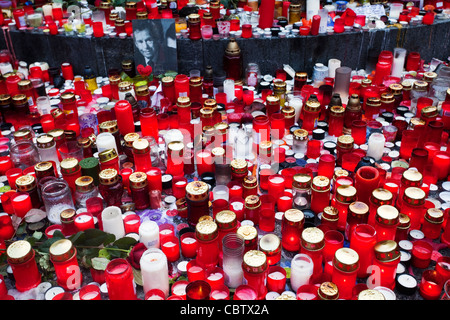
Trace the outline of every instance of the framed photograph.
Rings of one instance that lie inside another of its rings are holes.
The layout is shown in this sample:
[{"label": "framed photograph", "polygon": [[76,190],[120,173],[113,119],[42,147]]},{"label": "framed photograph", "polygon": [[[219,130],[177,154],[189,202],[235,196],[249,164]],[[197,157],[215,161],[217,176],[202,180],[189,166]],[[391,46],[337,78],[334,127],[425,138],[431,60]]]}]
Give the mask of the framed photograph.
[{"label": "framed photograph", "polygon": [[132,21],[133,29],[134,55],[135,65],[139,73],[144,69],[150,70],[147,66],[151,66],[151,70],[155,77],[168,71],[178,71],[175,26],[175,19],[144,19],[142,20],[136,19]]}]

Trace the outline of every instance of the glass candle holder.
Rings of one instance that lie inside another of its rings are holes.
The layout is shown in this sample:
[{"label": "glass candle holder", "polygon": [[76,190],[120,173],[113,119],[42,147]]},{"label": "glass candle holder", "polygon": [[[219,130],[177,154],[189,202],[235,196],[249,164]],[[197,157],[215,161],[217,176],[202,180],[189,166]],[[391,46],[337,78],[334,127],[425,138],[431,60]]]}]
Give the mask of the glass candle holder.
[{"label": "glass candle holder", "polygon": [[421,224],[425,214],[425,208],[424,206],[426,194],[423,190],[417,187],[409,187],[404,190],[403,200],[401,208],[401,212],[409,216],[411,223],[411,229],[420,229]]},{"label": "glass candle holder", "polygon": [[399,222],[399,212],[397,208],[393,206],[389,205],[383,205],[378,207],[375,218],[375,227],[377,234],[377,242],[388,240],[395,240],[397,226]]},{"label": "glass candle holder", "polygon": [[87,284],[80,289],[80,293],[79,294],[80,300],[85,301],[102,300],[101,297],[100,287],[98,285],[94,284]]},{"label": "glass candle holder", "polygon": [[358,200],[368,204],[370,196],[373,190],[378,187],[380,176],[379,171],[373,167],[365,166],[358,169],[355,176],[355,186],[357,190],[357,194]]},{"label": "glass candle holder", "polygon": [[304,223],[304,216],[303,212],[297,209],[289,209],[284,213],[282,221],[282,246],[285,250],[290,251],[298,251],[300,248],[300,238]]},{"label": "glass candle holder", "polygon": [[257,292],[252,286],[246,285],[240,285],[240,286],[236,288],[233,298],[233,300],[256,300],[257,298]]},{"label": "glass candle holder", "polygon": [[352,291],[356,283],[357,273],[359,266],[359,257],[358,253],[354,250],[350,248],[339,248],[335,253],[333,260],[333,265],[332,282],[335,283],[338,288],[341,299],[350,299],[352,296]]},{"label": "glass candle holder", "polygon": [[317,175],[327,177],[328,179],[332,179],[334,174],[335,165],[335,161],[336,159],[334,155],[328,154],[322,154],[319,158],[318,170]]},{"label": "glass candle holder", "polygon": [[173,262],[177,261],[180,257],[180,245],[177,237],[174,236],[166,238],[164,241],[161,242],[161,248],[162,252],[166,255],[168,263],[169,262]]},{"label": "glass candle holder", "polygon": [[344,233],[347,240],[351,241],[351,236],[356,225],[364,223],[367,223],[369,214],[369,206],[361,201],[355,201],[350,204],[348,208],[347,219]]},{"label": "glass candle holder", "polygon": [[304,285],[309,284],[310,279],[313,274],[314,265],[313,261],[311,257],[305,254],[300,253],[294,256],[291,261],[291,267],[290,286],[295,293],[300,287]]},{"label": "glass candle holder", "polygon": [[427,242],[423,240],[417,240],[413,242],[413,247],[411,251],[412,257],[411,262],[412,266],[417,267],[415,268],[426,269],[429,265],[431,260],[431,256],[433,251],[433,248],[430,243]]},{"label": "glass candle holder", "polygon": [[439,274],[436,270],[425,270],[422,274],[422,276],[419,288],[420,295],[426,300],[438,300],[441,295],[442,290],[444,282]]}]

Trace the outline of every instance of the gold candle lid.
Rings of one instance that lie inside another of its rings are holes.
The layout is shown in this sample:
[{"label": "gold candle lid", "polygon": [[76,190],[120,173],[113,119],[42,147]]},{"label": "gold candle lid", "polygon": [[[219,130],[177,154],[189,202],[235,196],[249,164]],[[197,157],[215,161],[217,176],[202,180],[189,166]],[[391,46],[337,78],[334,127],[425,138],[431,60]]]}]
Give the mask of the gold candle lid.
[{"label": "gold candle lid", "polygon": [[330,179],[325,176],[317,176],[313,178],[311,188],[317,191],[326,191],[330,189]]},{"label": "gold candle lid", "polygon": [[301,243],[302,247],[310,251],[316,251],[321,250],[324,246],[325,245],[324,238],[324,232],[320,229],[316,227],[308,227],[303,230],[301,236]]},{"label": "gold candle lid", "polygon": [[118,85],[120,83],[121,79],[119,75],[112,75],[109,77],[109,81],[111,85]]},{"label": "gold candle lid", "polygon": [[100,124],[99,127],[101,133],[105,132],[114,133],[118,131],[118,125],[117,120],[108,120],[110,121],[105,121]]},{"label": "gold candle lid", "polygon": [[368,97],[366,101],[366,104],[369,106],[377,107],[381,106],[381,102],[380,98],[376,97]]},{"label": "gold candle lid", "polygon": [[267,255],[272,255],[276,254],[281,251],[281,243],[280,239],[277,235],[272,233],[273,234],[266,234],[262,236],[259,242],[259,249]]},{"label": "gold candle lid", "polygon": [[385,300],[385,298],[383,294],[379,291],[375,289],[364,289],[366,290],[362,290],[358,295],[358,300]]},{"label": "gold candle lid", "polygon": [[348,148],[352,148],[354,143],[354,138],[350,135],[342,135],[338,137],[337,142],[337,146],[347,149]]},{"label": "gold candle lid", "polygon": [[258,235],[257,230],[254,226],[248,225],[241,225],[237,230],[237,234],[243,237],[246,244],[249,244],[254,242],[257,241],[257,237]]},{"label": "gold candle lid", "polygon": [[345,108],[342,106],[333,106],[328,110],[330,111],[330,115],[332,115],[336,117],[342,117],[344,116]]},{"label": "gold candle lid", "polygon": [[290,209],[286,210],[283,216],[283,220],[287,222],[289,225],[293,226],[302,227],[304,222],[304,213],[300,210],[292,208],[293,209]]},{"label": "gold candle lid", "polygon": [[337,221],[339,218],[339,213],[338,209],[332,206],[328,206],[324,208],[322,214],[322,219],[333,222]]},{"label": "gold candle lid", "polygon": [[382,103],[390,103],[395,101],[394,94],[390,92],[384,92],[386,93],[382,93],[380,97],[382,99],[380,99]]},{"label": "gold candle lid", "polygon": [[394,95],[398,95],[402,94],[403,88],[404,87],[400,84],[396,83],[392,84],[389,85],[390,92]]},{"label": "gold candle lid", "polygon": [[147,175],[143,172],[134,172],[129,176],[130,186],[131,188],[138,189],[144,187],[148,184],[147,179]]},{"label": "gold candle lid", "polygon": [[422,185],[423,179],[423,175],[418,170],[408,169],[403,172],[401,179],[401,184],[408,187],[413,187],[411,186],[417,187]]},{"label": "gold candle lid", "polygon": [[335,283],[327,281],[328,282],[323,282],[319,287],[318,292],[318,296],[323,300],[337,300],[339,296],[339,291],[337,286]]},{"label": "gold candle lid", "polygon": [[208,219],[203,219],[205,220],[199,220],[197,224],[196,225],[196,232],[195,234],[197,239],[201,241],[210,241],[215,239],[218,235],[218,227],[216,223],[212,220]]},{"label": "gold candle lid", "polygon": [[357,191],[355,187],[350,185],[340,185],[336,190],[336,200],[340,202],[346,203],[350,203],[355,201],[356,199],[356,195]]},{"label": "gold candle lid", "polygon": [[247,174],[248,170],[248,164],[246,160],[242,159],[233,159],[231,162],[231,167],[232,173],[239,174]]},{"label": "gold candle lid", "polygon": [[293,136],[295,140],[301,140],[299,141],[307,140],[308,138],[308,131],[304,129],[297,129],[293,131]]},{"label": "gold candle lid", "polygon": [[199,76],[194,76],[189,79],[189,85],[192,87],[198,87],[202,85],[202,78]]},{"label": "gold candle lid", "polygon": [[426,118],[430,118],[438,116],[438,110],[436,106],[425,106],[421,111],[421,115]]},{"label": "gold candle lid", "polygon": [[261,205],[261,201],[259,196],[255,195],[250,195],[245,198],[245,208],[250,209],[255,209],[260,207]]},{"label": "gold candle lid", "polygon": [[212,118],[214,113],[214,109],[210,107],[202,107],[200,110],[200,117],[203,118]]},{"label": "gold candle lid", "polygon": [[416,81],[415,81],[413,85],[413,89],[417,91],[427,91],[428,87],[428,83],[426,81],[418,80]]},{"label": "gold candle lid", "polygon": [[50,148],[56,145],[56,143],[51,135],[45,134],[38,137],[37,137],[36,141],[37,145],[38,148],[45,149]]},{"label": "gold candle lid", "polygon": [[243,188],[249,189],[256,188],[258,186],[258,182],[256,177],[252,175],[247,175],[249,176],[244,177],[243,182]]},{"label": "gold candle lid", "polygon": [[296,80],[307,80],[308,76],[306,72],[296,72],[294,78]]},{"label": "gold candle lid", "polygon": [[379,205],[392,204],[393,196],[393,195],[389,190],[382,188],[377,188],[372,191],[372,192],[370,200],[376,205],[381,206]]},{"label": "gold candle lid", "polygon": [[441,210],[437,208],[430,208],[426,210],[425,219],[426,220],[430,223],[435,224],[439,224],[443,222],[444,220],[444,212]]},{"label": "gold candle lid", "polygon": [[174,84],[174,78],[170,76],[166,76],[161,79],[161,81],[163,86],[168,86]]},{"label": "gold candle lid", "polygon": [[0,97],[0,105],[7,105],[11,104],[12,98],[11,100],[11,95],[7,94],[1,94]]},{"label": "gold candle lid", "polygon": [[196,13],[193,13],[188,15],[188,22],[191,23],[195,23],[200,22],[200,15]]},{"label": "gold candle lid", "polygon": [[300,174],[296,174],[293,176],[293,180],[292,187],[295,189],[307,189],[311,188],[311,182],[312,180],[311,175],[304,173],[298,173]]},{"label": "gold candle lid", "polygon": [[63,174],[71,174],[77,172],[80,168],[79,161],[75,158],[68,158],[64,159],[60,162],[61,172]]},{"label": "gold candle lid", "polygon": [[113,147],[112,149],[108,149],[103,151],[98,154],[99,160],[102,163],[118,158],[118,155],[115,149]]},{"label": "gold candle lid", "polygon": [[87,137],[80,137],[77,139],[77,143],[80,147],[84,148],[87,148],[92,146],[92,141]]},{"label": "gold candle lid", "polygon": [[405,189],[403,197],[403,200],[410,205],[416,206],[415,205],[419,206],[424,204],[426,195],[424,191],[421,189],[417,187],[409,187]]},{"label": "gold candle lid", "polygon": [[54,176],[55,174],[55,172],[53,167],[53,163],[49,161],[43,161],[38,163],[34,166],[34,168],[35,172],[38,179],[42,178],[46,176]]},{"label": "gold candle lid", "polygon": [[391,205],[381,205],[381,206],[377,208],[376,215],[376,221],[381,224],[386,225],[397,225],[399,221],[399,212],[397,208]]},{"label": "gold candle lid", "polygon": [[241,51],[238,44],[234,38],[231,38],[225,50],[225,54],[228,56],[236,56],[240,55]]},{"label": "gold candle lid", "polygon": [[52,129],[47,132],[47,134],[51,135],[55,140],[55,141],[59,141],[64,139],[65,138],[65,134],[63,129]]},{"label": "gold candle lid", "polygon": [[147,19],[148,15],[149,14],[145,11],[138,11],[136,14],[136,18],[139,19]]},{"label": "gold candle lid", "polygon": [[304,108],[305,111],[315,112],[319,112],[321,108],[320,102],[316,99],[312,99],[311,96],[306,102]]},{"label": "gold candle lid", "polygon": [[135,140],[134,140],[132,144],[133,150],[134,153],[139,154],[144,154],[149,152],[150,151],[150,147],[149,143],[147,139],[139,138]]},{"label": "gold candle lid", "polygon": [[76,211],[74,209],[70,208],[63,210],[60,214],[61,223],[71,223],[73,222],[76,215]]},{"label": "gold candle lid", "polygon": [[259,273],[264,272],[267,268],[267,258],[264,252],[263,252],[259,250],[250,250],[244,254],[243,258],[243,262],[242,264],[243,270],[249,273]]},{"label": "gold candle lid", "polygon": [[21,80],[17,83],[19,91],[20,90],[27,90],[32,88],[32,84],[31,80],[27,79],[22,79],[24,80]]},{"label": "gold candle lid", "polygon": [[140,137],[139,134],[135,132],[130,132],[132,133],[127,133],[124,137],[124,141],[126,146],[132,148],[133,146],[134,141],[135,141],[141,138]]},{"label": "gold candle lid", "polygon": [[111,185],[119,181],[120,176],[119,175],[116,169],[110,168],[108,168],[101,171],[100,170],[99,177],[99,182],[103,185]]},{"label": "gold candle lid", "polygon": [[403,213],[400,213],[399,216],[399,223],[397,227],[397,229],[408,229],[410,226],[410,217],[407,215]]},{"label": "gold candle lid", "polygon": [[29,174],[18,177],[15,182],[15,183],[17,190],[17,191],[24,192],[30,191],[36,187],[36,180],[34,176],[30,174]]},{"label": "gold candle lid", "polygon": [[92,177],[90,176],[81,176],[75,180],[76,190],[79,192],[83,193],[91,191],[94,187],[94,181]]},{"label": "gold candle lid", "polygon": [[76,250],[72,243],[69,239],[62,239],[55,242],[50,246],[49,250],[50,256],[52,260],[58,262],[62,262],[67,260],[74,256],[75,253],[76,255]]},{"label": "gold candle lid", "polygon": [[207,199],[209,199],[209,188],[207,184],[205,182],[201,181],[195,181],[188,183],[186,187],[186,198],[193,201],[201,201]]},{"label": "gold candle lid", "polygon": [[224,230],[235,228],[237,225],[236,213],[230,210],[225,210],[221,211],[216,214],[215,221],[219,229]]},{"label": "gold candle lid", "polygon": [[61,94],[61,102],[64,103],[71,103],[76,101],[76,98],[74,93],[72,92],[65,92]]},{"label": "gold candle lid", "polygon": [[281,91],[285,91],[286,89],[286,82],[280,79],[276,79],[274,80],[273,81],[273,88],[274,92]]},{"label": "gold candle lid", "polygon": [[24,240],[18,240],[9,245],[6,251],[8,262],[14,264],[19,264],[27,261],[33,256],[34,252],[31,245],[28,241]]},{"label": "gold candle lid", "polygon": [[286,105],[281,109],[281,113],[286,117],[284,118],[291,118],[295,116],[295,108],[291,106]]},{"label": "gold candle lid", "polygon": [[23,104],[27,102],[27,98],[25,94],[17,94],[13,96],[12,99],[14,105],[18,105]]},{"label": "gold candle lid", "polygon": [[397,242],[393,240],[384,240],[379,242],[374,246],[375,254],[375,258],[380,261],[384,262],[388,262],[393,261],[400,258],[400,251],[398,248]]},{"label": "gold candle lid", "polygon": [[271,94],[266,97],[266,104],[271,105],[277,105],[280,103],[280,99],[279,96]]},{"label": "gold candle lid", "polygon": [[423,76],[423,80],[427,82],[431,82],[435,79],[437,78],[437,73],[435,72],[427,71],[429,72],[424,72]]},{"label": "gold candle lid", "polygon": [[177,102],[176,103],[177,107],[182,108],[186,107],[190,107],[191,106],[191,102],[189,97],[185,96],[182,96],[177,98]]},{"label": "gold candle lid", "polygon": [[13,135],[15,141],[27,140],[31,140],[32,138],[32,134],[30,130],[28,129],[22,129],[15,131]]},{"label": "gold candle lid", "polygon": [[[126,91],[130,90],[132,87],[132,83],[128,81],[121,81],[118,85],[119,91],[123,92]],[[117,20],[116,21],[117,23]]]},{"label": "gold candle lid", "polygon": [[418,125],[424,125],[426,124],[425,120],[422,119],[418,117],[413,117],[412,119],[411,117],[409,124],[410,128],[414,128]]},{"label": "gold candle lid", "polygon": [[339,270],[343,272],[350,272],[357,271],[359,267],[359,256],[357,252],[350,248],[344,247],[336,250],[333,260],[333,265]]},{"label": "gold candle lid", "polygon": [[354,202],[353,202],[349,205],[348,212],[352,217],[354,217],[362,219],[369,214],[369,206],[365,203],[361,201],[356,201]]}]

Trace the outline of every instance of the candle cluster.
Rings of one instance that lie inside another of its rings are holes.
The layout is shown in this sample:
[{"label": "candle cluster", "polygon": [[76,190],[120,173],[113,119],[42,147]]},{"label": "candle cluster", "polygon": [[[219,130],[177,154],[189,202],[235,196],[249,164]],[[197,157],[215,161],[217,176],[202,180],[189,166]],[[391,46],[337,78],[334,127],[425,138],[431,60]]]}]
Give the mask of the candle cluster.
[{"label": "candle cluster", "polygon": [[[381,51],[373,73],[358,75],[335,59],[316,66],[311,77],[307,73],[278,70],[275,76],[261,78],[253,73],[258,68],[253,64],[248,66],[245,78],[230,64],[225,71],[229,74],[220,90],[210,77],[213,70],[197,71],[150,80],[136,74],[131,61],[123,61],[121,70],[112,70],[106,79],[98,79],[87,66],[83,76],[75,75],[69,62],[54,70],[43,65],[23,66],[0,81],[1,142],[9,148],[0,158],[0,171],[4,185],[1,189],[0,239],[7,243],[6,254],[15,289],[23,293],[41,285],[41,276],[34,249],[28,241],[13,237],[19,223],[32,224],[30,231],[40,231],[50,240],[58,229],[66,238],[53,242],[48,251],[59,289],[58,300],[75,294],[82,300],[102,299],[105,293],[110,300],[138,299],[141,292],[144,299],[239,300],[288,299],[308,300],[395,299],[396,294],[412,295],[418,292],[423,299],[439,299],[450,277],[448,247],[450,242],[449,205],[450,146],[449,133],[450,88],[441,84],[450,74],[450,68],[442,64],[435,69],[425,64],[418,53],[396,48],[395,52]],[[119,258],[111,259],[103,270],[91,271],[91,276],[100,286],[88,284],[70,237],[91,229],[99,229],[119,239],[131,237],[142,250],[137,261]],[[134,272],[137,268],[141,275],[138,291]],[[54,85],[60,77],[66,84],[59,89]],[[225,53],[237,47],[232,39]]]},{"label": "candle cluster", "polygon": [[[188,38],[192,40],[225,38],[229,36],[246,38],[273,37],[291,37],[346,32],[354,29],[361,30],[378,29],[398,23],[404,25],[433,24],[436,16],[435,9],[440,10],[448,9],[449,5],[447,1],[433,3],[422,8],[408,4],[391,3],[381,10],[372,9],[370,14],[360,8],[370,4],[358,1],[329,3],[322,5],[317,1],[307,1],[304,5],[291,1],[268,0],[259,4],[255,0],[237,1],[237,7],[226,7],[218,1],[164,1],[146,0],[134,2],[130,1],[123,6],[114,6],[109,2],[96,2],[94,9],[86,3],[64,7],[58,2],[45,4],[36,8],[30,5],[3,11],[7,16],[0,15],[0,24],[12,29],[39,31],[54,35],[60,34],[101,37],[117,37],[124,38],[132,36],[132,19],[165,19],[176,18],[176,29],[177,37]],[[180,16],[183,9],[189,14]]]}]

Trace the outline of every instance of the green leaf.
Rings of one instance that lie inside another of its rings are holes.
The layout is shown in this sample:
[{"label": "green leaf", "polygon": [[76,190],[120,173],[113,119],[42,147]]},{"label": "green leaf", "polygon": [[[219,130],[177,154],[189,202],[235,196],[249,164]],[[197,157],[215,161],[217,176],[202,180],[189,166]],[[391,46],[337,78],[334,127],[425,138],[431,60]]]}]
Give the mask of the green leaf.
[{"label": "green leaf", "polygon": [[97,270],[106,270],[106,268],[110,260],[104,257],[95,257],[91,259],[91,261],[92,267]]},{"label": "green leaf", "polygon": [[36,231],[34,232],[32,237],[37,240],[38,240],[42,239],[43,235],[43,232]]},{"label": "green leaf", "polygon": [[85,233],[83,232],[79,232],[69,237],[69,239],[75,246],[84,244],[85,238]]},{"label": "green leaf", "polygon": [[129,237],[123,237],[114,242],[114,246],[116,246],[121,249],[126,250],[128,250],[138,242],[133,238]]},{"label": "green leaf", "polygon": [[[55,238],[55,236],[45,241],[38,247],[38,251],[41,253],[49,253],[49,249],[52,244],[57,241],[65,237],[63,235],[62,238],[61,238],[57,236]],[[63,234],[59,231],[56,231],[55,234],[58,232],[62,235]]]},{"label": "green leaf", "polygon": [[111,259],[111,256],[109,252],[106,248],[102,248],[104,249],[99,250],[98,257],[102,258]]},{"label": "green leaf", "polygon": [[115,235],[108,233],[98,229],[88,229],[84,231],[84,233],[85,237],[83,245],[90,246],[98,246],[103,245],[105,246],[111,243],[115,240]]}]

